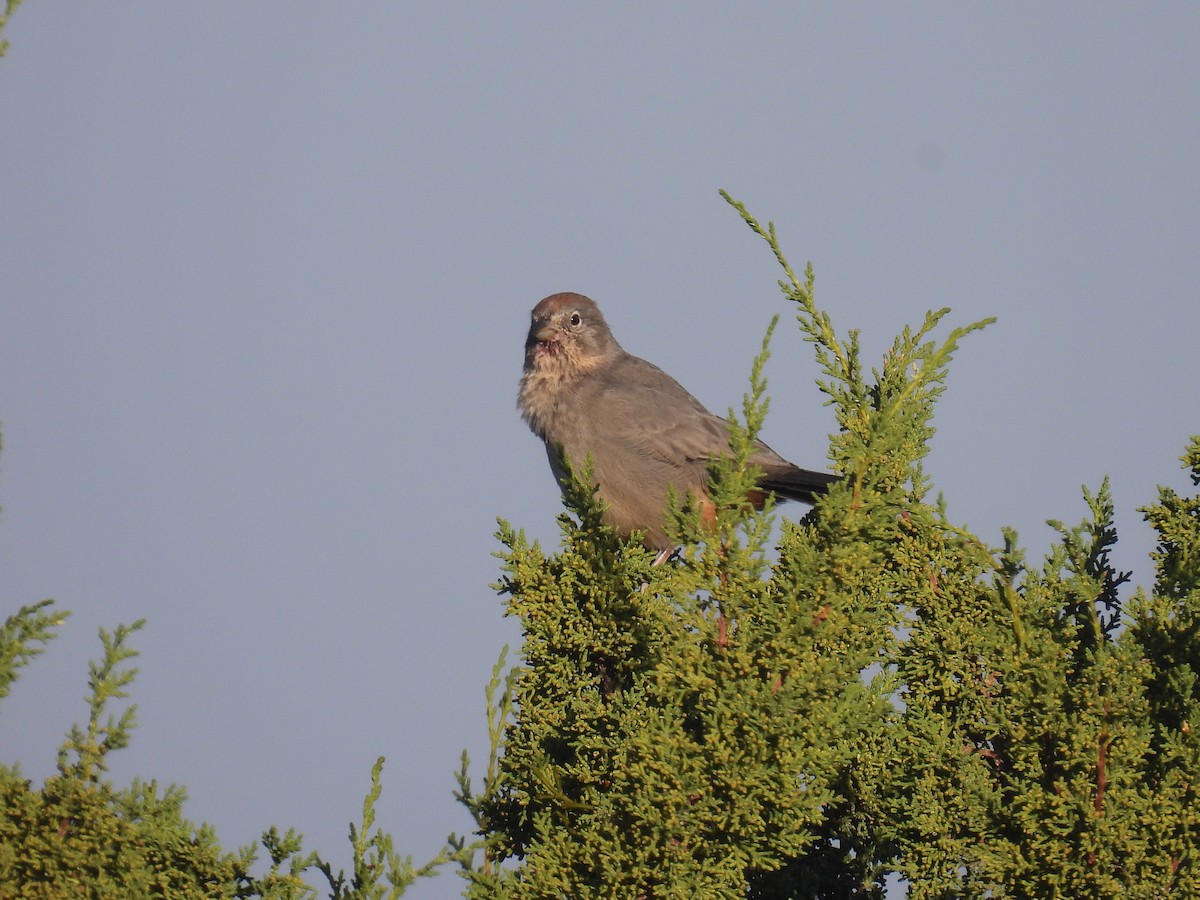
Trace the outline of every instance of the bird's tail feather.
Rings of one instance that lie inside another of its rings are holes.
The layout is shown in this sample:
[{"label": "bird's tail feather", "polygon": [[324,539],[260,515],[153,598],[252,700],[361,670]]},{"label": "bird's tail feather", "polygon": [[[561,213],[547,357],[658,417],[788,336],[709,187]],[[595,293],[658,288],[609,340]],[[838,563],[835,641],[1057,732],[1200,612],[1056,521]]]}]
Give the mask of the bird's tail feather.
[{"label": "bird's tail feather", "polygon": [[758,483],[760,487],[775,494],[782,499],[795,500],[808,503],[815,502],[816,497],[827,492],[829,485],[841,479],[839,475],[803,469],[792,466],[787,468],[773,468],[765,473]]}]

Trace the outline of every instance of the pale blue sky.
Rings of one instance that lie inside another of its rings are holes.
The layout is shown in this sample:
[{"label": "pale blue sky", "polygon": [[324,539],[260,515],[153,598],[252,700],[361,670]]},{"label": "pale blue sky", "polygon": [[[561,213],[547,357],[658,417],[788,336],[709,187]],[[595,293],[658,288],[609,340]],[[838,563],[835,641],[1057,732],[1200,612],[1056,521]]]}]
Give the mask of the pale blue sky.
[{"label": "pale blue sky", "polygon": [[[389,757],[379,821],[418,859],[470,822],[450,798],[459,749],[484,752],[483,686],[502,645],[519,639],[492,591],[497,515],[554,542],[559,501],[542,452],[513,409],[528,309],[546,293],[572,289],[595,297],[625,348],[661,365],[716,411],[738,403],[766,324],[784,312],[769,370],[773,407],[763,437],[800,465],[822,465],[833,420],[812,382],[817,370],[777,291],[774,259],[716,194],[723,187],[777,226],[794,264],[815,263],[819,301],[840,329],[860,327],[868,360],[927,309],[952,306],[951,325],[997,314],[999,323],[965,341],[940,408],[929,470],[955,518],[993,542],[1013,523],[1037,560],[1050,540],[1045,518],[1080,519],[1079,487],[1112,475],[1122,541],[1116,560],[1146,583],[1151,536],[1136,512],[1160,483],[1188,487],[1177,461],[1197,415],[1200,255],[1200,7],[1192,3],[908,5],[113,3],[26,2],[12,20],[0,73],[0,424],[0,595],[8,610],[49,595],[74,612],[59,641],[29,668],[0,712],[3,758],[43,777],[70,721],[79,719],[96,628],[147,616],[135,694],[142,724],[112,769],[189,787],[188,816],[213,823],[226,846],[252,841],[270,823],[295,826],[339,865],[376,755]],[[450,874],[412,891],[415,898],[457,896],[461,883]]]}]

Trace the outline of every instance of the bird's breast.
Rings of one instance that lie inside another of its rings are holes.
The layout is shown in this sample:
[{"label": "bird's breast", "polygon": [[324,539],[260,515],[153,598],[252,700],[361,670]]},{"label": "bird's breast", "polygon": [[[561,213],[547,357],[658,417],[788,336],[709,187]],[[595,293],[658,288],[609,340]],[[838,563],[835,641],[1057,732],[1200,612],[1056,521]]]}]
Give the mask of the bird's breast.
[{"label": "bird's breast", "polygon": [[562,440],[556,436],[560,431],[563,419],[570,414],[571,379],[564,376],[561,372],[533,369],[525,373],[521,379],[518,396],[518,405],[521,415],[533,432],[543,439],[551,442]]}]

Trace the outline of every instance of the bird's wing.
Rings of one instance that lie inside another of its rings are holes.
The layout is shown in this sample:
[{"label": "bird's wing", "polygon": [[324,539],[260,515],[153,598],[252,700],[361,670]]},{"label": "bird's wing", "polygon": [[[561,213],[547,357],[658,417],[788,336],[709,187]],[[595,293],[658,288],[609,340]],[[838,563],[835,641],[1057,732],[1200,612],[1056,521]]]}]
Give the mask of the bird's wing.
[{"label": "bird's wing", "polygon": [[[729,422],[709,411],[675,380],[652,364],[627,354],[600,383],[602,388],[597,400],[597,411],[611,427],[607,432],[609,437],[623,452],[688,475],[699,485],[707,477],[706,466],[713,459],[729,453]],[[756,441],[747,462],[763,470],[762,485],[784,496],[810,502],[814,494],[822,492],[837,476],[799,468],[761,441]]]},{"label": "bird's wing", "polygon": [[631,451],[678,468],[690,467],[728,451],[728,423],[708,410],[676,381],[656,366],[639,358],[627,355],[606,373],[595,399],[597,411],[611,427],[610,434]]}]

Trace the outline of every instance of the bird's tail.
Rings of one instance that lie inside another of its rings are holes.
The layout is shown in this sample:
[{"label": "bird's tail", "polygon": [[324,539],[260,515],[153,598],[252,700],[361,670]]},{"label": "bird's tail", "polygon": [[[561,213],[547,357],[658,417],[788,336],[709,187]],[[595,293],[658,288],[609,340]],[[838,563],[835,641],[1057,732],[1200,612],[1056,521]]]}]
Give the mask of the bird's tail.
[{"label": "bird's tail", "polygon": [[765,471],[758,483],[760,487],[777,495],[780,499],[795,500],[807,503],[814,503],[817,496],[826,493],[830,484],[840,480],[840,476],[829,473],[803,469],[795,466],[773,467]]}]

